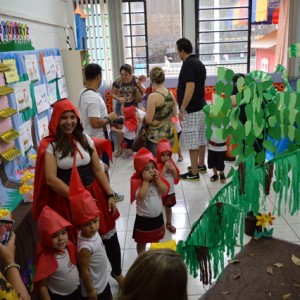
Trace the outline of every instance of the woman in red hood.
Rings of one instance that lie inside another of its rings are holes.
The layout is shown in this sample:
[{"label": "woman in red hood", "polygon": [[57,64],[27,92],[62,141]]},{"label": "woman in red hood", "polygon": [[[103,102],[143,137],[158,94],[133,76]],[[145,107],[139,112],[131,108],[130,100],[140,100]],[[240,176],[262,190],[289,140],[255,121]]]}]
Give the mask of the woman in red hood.
[{"label": "woman in red hood", "polygon": [[[74,159],[84,187],[90,192],[93,198],[97,200],[97,205],[101,213],[100,215],[101,221],[99,232],[105,246],[108,257],[111,264],[114,276],[117,280],[122,277],[121,270],[121,255],[119,242],[115,226],[115,220],[119,217],[119,213],[116,208],[113,191],[109,184],[108,180],[99,162],[98,156],[93,142],[89,136],[83,133],[83,130],[77,110],[73,103],[67,99],[63,99],[54,103],[52,115],[49,124],[49,136],[45,137],[41,142],[38,151],[34,186],[33,207],[33,219],[38,220],[41,211],[46,204],[50,207],[72,224],[73,224],[69,198],[69,186],[71,173]],[[77,231],[68,231],[70,240],[76,243]]]}]

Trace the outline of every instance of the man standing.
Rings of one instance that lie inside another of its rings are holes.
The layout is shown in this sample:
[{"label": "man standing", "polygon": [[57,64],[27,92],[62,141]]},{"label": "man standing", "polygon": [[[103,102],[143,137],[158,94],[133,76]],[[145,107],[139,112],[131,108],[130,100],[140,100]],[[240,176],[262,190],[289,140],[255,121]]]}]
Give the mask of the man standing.
[{"label": "man standing", "polygon": [[[85,133],[91,137],[100,138],[104,138],[108,139],[108,132],[106,126],[109,125],[116,120],[118,116],[113,112],[108,114],[105,102],[98,91],[101,85],[102,81],[102,69],[100,65],[94,63],[90,63],[85,68],[85,78],[86,82],[85,87],[81,90],[79,100],[79,107],[83,128]],[[115,193],[115,201],[120,201],[124,199],[124,195]],[[108,156],[104,154],[102,157],[103,161],[109,166],[109,160]]]},{"label": "man standing", "polygon": [[205,155],[205,148],[206,142],[205,131],[206,127],[205,122],[205,115],[202,110],[206,103],[204,96],[204,91],[206,76],[206,69],[204,65],[195,54],[192,54],[192,44],[187,38],[181,38],[176,42],[178,55],[183,62],[178,81],[177,92],[178,101],[180,110],[179,117],[182,121],[182,130],[184,134],[185,143],[189,150],[191,166],[188,167],[188,172],[180,175],[180,178],[184,180],[193,180],[200,181],[198,172],[206,173],[207,171],[204,161]]}]

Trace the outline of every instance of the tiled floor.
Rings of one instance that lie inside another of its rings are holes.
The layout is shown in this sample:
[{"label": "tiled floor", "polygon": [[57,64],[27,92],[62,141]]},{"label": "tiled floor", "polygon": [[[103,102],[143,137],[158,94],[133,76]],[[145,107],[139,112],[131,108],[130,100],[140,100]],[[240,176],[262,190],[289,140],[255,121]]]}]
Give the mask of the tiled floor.
[{"label": "tiled floor", "polygon": [[[177,241],[186,239],[190,231],[191,225],[198,219],[205,209],[212,198],[223,185],[219,182],[212,183],[209,179],[212,175],[210,170],[205,174],[201,174],[200,178],[200,182],[195,182],[181,181],[176,187],[176,193],[177,203],[173,210],[173,223],[177,229],[176,234],[170,234],[167,230],[164,240],[174,239]],[[133,225],[135,218],[135,202],[131,205],[129,200],[130,186],[130,178],[134,171],[133,166],[133,160],[119,158],[114,160],[114,164],[111,168],[111,184],[114,190],[125,195],[124,201],[116,203],[121,215],[117,222],[117,228],[122,254],[122,260],[123,274],[125,275],[137,256],[136,249],[136,244],[132,238]],[[273,212],[276,217],[274,224],[274,237],[286,240],[300,244],[300,216],[290,216],[287,214],[277,217],[274,192],[266,201],[266,209]],[[188,290],[189,300],[197,300],[205,292],[205,288],[197,277],[196,279],[189,275]],[[184,161],[178,164],[181,172],[185,172],[188,165],[190,166],[188,152],[184,150]],[[118,284],[109,276],[111,287],[115,297],[118,293]],[[226,163],[225,173],[229,171],[230,166],[234,166],[234,163]],[[176,154],[173,159],[177,159]],[[245,240],[247,243],[247,238],[245,235]]]}]

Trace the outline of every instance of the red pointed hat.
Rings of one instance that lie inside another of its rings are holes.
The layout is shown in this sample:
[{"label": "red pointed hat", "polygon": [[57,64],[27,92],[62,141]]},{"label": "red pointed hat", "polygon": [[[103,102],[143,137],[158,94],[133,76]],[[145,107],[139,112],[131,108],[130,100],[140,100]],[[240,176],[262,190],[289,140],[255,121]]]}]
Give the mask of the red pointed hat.
[{"label": "red pointed hat", "polygon": [[76,166],[73,165],[69,188],[69,197],[71,209],[73,224],[76,225],[80,225],[90,221],[100,216],[100,212],[92,196],[89,191],[85,189],[82,183]]},{"label": "red pointed hat", "polygon": [[134,131],[137,129],[138,125],[138,121],[136,115],[136,110],[135,106],[131,106],[129,107],[124,107],[123,109],[123,113],[125,118],[124,120],[124,124],[130,131]]},{"label": "red pointed hat", "polygon": [[38,234],[40,242],[45,249],[52,249],[52,235],[56,232],[57,232],[63,228],[70,226],[72,226],[72,224],[70,223],[62,217],[55,211],[48,206],[46,205],[43,209],[38,220]]},{"label": "red pointed hat", "polygon": [[141,173],[149,161],[153,161],[155,164],[156,166],[156,160],[152,153],[150,151],[143,147],[137,152],[134,158],[134,167],[139,177]]},{"label": "red pointed hat", "polygon": [[172,156],[172,148],[170,142],[165,138],[164,138],[158,143],[157,150],[157,161],[160,162],[161,162],[161,153],[165,151],[169,151],[171,154]]},{"label": "red pointed hat", "polygon": [[68,99],[66,98],[61,100],[60,100],[52,104],[53,109],[51,117],[49,124],[49,135],[56,135],[60,119],[62,114],[67,111],[74,111],[74,112],[77,117],[79,121],[79,125],[80,125],[83,132],[83,128],[80,122],[80,117],[75,105]]}]

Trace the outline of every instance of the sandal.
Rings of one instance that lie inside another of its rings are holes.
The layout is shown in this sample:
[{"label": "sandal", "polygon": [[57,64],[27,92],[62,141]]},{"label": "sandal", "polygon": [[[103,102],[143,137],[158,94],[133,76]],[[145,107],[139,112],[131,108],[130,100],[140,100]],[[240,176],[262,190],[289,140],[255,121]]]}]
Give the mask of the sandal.
[{"label": "sandal", "polygon": [[226,183],[226,178],[224,173],[222,174],[220,174],[220,182],[222,183]]},{"label": "sandal", "polygon": [[122,155],[122,150],[118,150],[114,153],[114,157],[118,158],[119,157]]},{"label": "sandal", "polygon": [[210,181],[213,182],[217,181],[219,179],[218,175],[214,174],[216,175],[214,175],[210,177]]},{"label": "sandal", "polygon": [[176,233],[176,228],[174,226],[173,227],[171,223],[166,223],[166,228],[172,233]]},{"label": "sandal", "polygon": [[178,162],[182,162],[183,161],[183,157],[184,156],[180,155],[178,157]]}]

